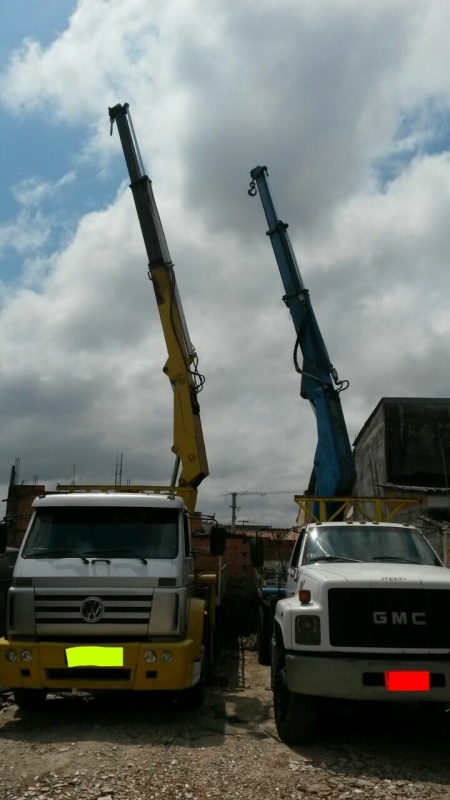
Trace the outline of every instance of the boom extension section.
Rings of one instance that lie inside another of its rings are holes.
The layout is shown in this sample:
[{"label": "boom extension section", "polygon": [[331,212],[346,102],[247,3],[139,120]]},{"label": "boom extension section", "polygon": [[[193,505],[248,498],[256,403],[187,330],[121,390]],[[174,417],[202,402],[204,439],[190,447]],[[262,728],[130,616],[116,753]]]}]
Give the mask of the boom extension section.
[{"label": "boom extension section", "polygon": [[[112,133],[114,120],[117,125],[130,178],[132,192],[149,262],[149,276],[153,285],[168,353],[168,359],[163,370],[170,380],[174,393],[174,443],[172,449],[176,457],[176,461],[171,485],[175,486],[180,461],[182,470],[177,485],[195,490],[209,473],[200,416],[200,410],[197,396],[203,387],[204,379],[197,370],[198,357],[190,339],[177,287],[174,270],[154,196],[151,181],[145,173],[130,116],[128,104],[119,104],[109,109]],[[189,503],[191,512],[195,508],[196,491],[192,491],[192,499]]]},{"label": "boom extension section", "polygon": [[[258,166],[251,171],[250,196],[255,196],[258,190],[269,227],[267,234],[270,238],[285,290],[284,302],[288,307],[293,320],[297,338],[294,353],[294,362],[297,370],[301,375],[301,396],[310,401],[315,411],[317,423],[318,441],[314,461],[314,484],[311,491],[317,497],[331,497],[351,494],[355,478],[354,461],[339,395],[349,384],[345,381],[340,381],[337,372],[332,365],[312,307],[309,292],[304,285],[287,231],[288,225],[278,220],[267,177],[267,167]],[[300,369],[297,360],[298,346],[303,354],[303,364]]]}]

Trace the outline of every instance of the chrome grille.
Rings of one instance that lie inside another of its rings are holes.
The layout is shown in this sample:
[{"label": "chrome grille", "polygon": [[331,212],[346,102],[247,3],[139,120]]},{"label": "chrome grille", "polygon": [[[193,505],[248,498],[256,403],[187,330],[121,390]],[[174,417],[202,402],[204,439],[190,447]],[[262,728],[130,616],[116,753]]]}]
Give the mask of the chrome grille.
[{"label": "chrome grille", "polygon": [[[152,604],[153,592],[147,589],[130,592],[126,590],[109,591],[105,594],[93,589],[72,590],[35,590],[35,610],[36,634],[41,634],[66,636],[81,635],[88,637],[95,637],[121,634],[125,636],[147,634]],[[101,610],[99,615],[85,613],[94,606]]]}]

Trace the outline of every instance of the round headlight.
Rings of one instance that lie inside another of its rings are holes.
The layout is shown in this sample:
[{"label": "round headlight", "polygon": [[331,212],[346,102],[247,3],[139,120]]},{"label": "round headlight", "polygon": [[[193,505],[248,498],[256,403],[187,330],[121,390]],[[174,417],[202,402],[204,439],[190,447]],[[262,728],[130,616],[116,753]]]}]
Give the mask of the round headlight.
[{"label": "round headlight", "polygon": [[146,662],[150,663],[154,663],[157,659],[157,655],[154,651],[150,650],[149,650],[144,653],[144,658]]},{"label": "round headlight", "polygon": [[162,652],[160,657],[162,662],[167,663],[171,663],[173,659],[173,655],[171,652],[167,650]]},{"label": "round headlight", "polygon": [[5,652],[5,657],[9,662],[13,662],[17,660],[17,655],[15,651],[10,649]]},{"label": "round headlight", "polygon": [[25,662],[31,662],[32,658],[32,654],[31,650],[27,649],[21,651],[20,656],[21,660]]}]

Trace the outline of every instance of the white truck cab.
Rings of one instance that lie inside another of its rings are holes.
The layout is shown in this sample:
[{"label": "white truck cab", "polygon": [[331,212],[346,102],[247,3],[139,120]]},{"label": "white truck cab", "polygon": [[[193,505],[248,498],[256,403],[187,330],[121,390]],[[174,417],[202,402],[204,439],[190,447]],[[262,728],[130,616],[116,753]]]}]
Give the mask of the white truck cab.
[{"label": "white truck cab", "polygon": [[339,698],[353,700],[419,700],[441,703],[450,703],[450,573],[418,529],[412,526],[381,522],[313,522],[301,529],[293,550],[287,572],[286,596],[276,604],[271,657],[275,718],[279,735],[285,742],[292,743],[308,740],[315,731],[319,698]]},{"label": "white truck cab", "polygon": [[40,704],[48,692],[81,689],[169,690],[182,692],[194,702],[201,702],[204,694],[204,671],[207,657],[209,593],[214,604],[215,575],[196,576],[188,512],[182,499],[174,494],[161,495],[141,492],[102,491],[55,493],[39,497],[33,502],[33,514],[17,558],[9,594],[6,638],[0,640],[0,683],[13,689],[16,702],[24,708]]}]

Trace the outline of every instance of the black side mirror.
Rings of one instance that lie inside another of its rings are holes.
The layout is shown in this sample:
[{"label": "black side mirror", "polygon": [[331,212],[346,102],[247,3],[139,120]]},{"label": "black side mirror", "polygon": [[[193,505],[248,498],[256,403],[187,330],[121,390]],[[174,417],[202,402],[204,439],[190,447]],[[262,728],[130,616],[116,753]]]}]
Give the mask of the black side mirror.
[{"label": "black side mirror", "polygon": [[250,551],[251,565],[255,568],[260,568],[264,566],[264,543],[262,538],[258,537],[253,537],[255,538],[250,539]]},{"label": "black side mirror", "polygon": [[1,522],[0,525],[0,554],[2,554],[6,552],[7,542],[7,525],[5,522]]},{"label": "black side mirror", "polygon": [[213,556],[221,556],[225,553],[226,539],[226,534],[227,532],[225,528],[216,526],[216,527],[213,526],[211,530],[210,537],[210,554]]}]

